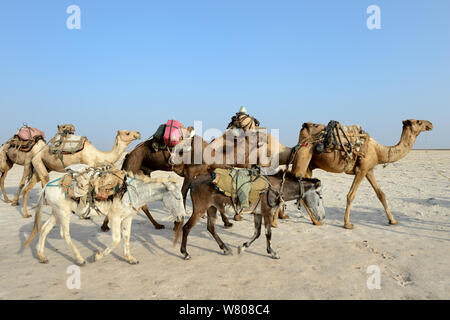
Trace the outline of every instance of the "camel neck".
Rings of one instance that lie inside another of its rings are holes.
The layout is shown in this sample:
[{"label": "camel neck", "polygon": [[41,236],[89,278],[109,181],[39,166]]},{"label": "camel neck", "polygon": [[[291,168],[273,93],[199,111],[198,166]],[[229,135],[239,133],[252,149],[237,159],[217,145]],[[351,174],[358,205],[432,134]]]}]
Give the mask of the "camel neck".
[{"label": "camel neck", "polygon": [[403,129],[401,137],[399,142],[394,146],[381,146],[378,151],[378,164],[392,163],[397,161],[405,157],[411,150],[415,142],[416,138],[412,133],[410,129],[406,127]]}]

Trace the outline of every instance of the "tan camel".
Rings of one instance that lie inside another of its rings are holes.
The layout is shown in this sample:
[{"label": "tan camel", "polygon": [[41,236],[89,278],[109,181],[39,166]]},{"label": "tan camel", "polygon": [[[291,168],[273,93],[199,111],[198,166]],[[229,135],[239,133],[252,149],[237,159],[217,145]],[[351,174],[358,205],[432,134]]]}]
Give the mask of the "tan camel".
[{"label": "tan camel", "polygon": [[42,181],[43,186],[49,182],[49,172],[54,171],[61,172],[65,172],[65,167],[75,164],[85,164],[91,166],[98,166],[102,164],[116,162],[121,156],[131,142],[141,138],[141,134],[136,131],[118,130],[114,145],[111,151],[107,152],[98,151],[88,140],[85,143],[84,149],[74,154],[63,154],[63,162],[57,155],[49,153],[49,147],[47,146],[32,158],[31,163],[34,169],[33,174],[23,191],[23,197],[24,201],[23,206],[24,218],[30,217],[27,211],[27,204],[29,192],[37,182]]},{"label": "tan camel", "polygon": [[326,127],[323,125],[305,123],[300,133],[300,139],[299,144],[301,145],[294,158],[292,172],[298,177],[311,177],[314,169],[318,168],[328,172],[339,173],[344,173],[355,175],[353,182],[347,197],[347,204],[344,221],[344,227],[348,229],[352,229],[354,225],[350,223],[350,212],[351,204],[355,197],[358,188],[365,177],[367,178],[384,208],[390,224],[394,225],[398,223],[393,216],[390,211],[387,204],[385,195],[379,187],[376,181],[373,170],[376,165],[396,162],[406,156],[412,148],[418,135],[424,131],[429,131],[433,129],[432,122],[425,120],[417,120],[412,119],[403,121],[403,128],[400,140],[396,146],[384,146],[377,143],[374,139],[370,138],[365,143],[367,144],[364,156],[358,157],[353,164],[352,170],[345,170],[346,166],[345,156],[345,152],[335,150],[330,152],[318,153],[314,153],[314,143],[308,143],[316,133]]},{"label": "tan camel", "polygon": [[9,148],[9,145],[7,144],[2,145],[0,149],[0,187],[4,196],[4,200],[7,204],[11,202],[7,196],[5,191],[4,184],[8,171],[16,164],[19,165],[24,166],[23,174],[15,197],[12,202],[13,206],[18,203],[20,194],[26,182],[27,177],[31,174],[32,167],[30,166],[32,157],[45,147],[46,145],[44,140],[38,140],[31,150],[28,152],[19,151],[17,148]]}]

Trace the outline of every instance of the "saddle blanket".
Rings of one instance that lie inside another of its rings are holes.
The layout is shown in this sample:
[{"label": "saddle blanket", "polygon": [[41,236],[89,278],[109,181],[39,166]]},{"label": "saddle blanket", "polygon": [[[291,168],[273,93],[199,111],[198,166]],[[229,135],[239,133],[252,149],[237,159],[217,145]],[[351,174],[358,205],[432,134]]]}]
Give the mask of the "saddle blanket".
[{"label": "saddle blanket", "polygon": [[84,149],[85,143],[88,139],[84,136],[79,136],[70,134],[68,135],[64,135],[57,133],[53,139],[49,142],[50,152],[54,154],[60,153],[67,154],[73,154],[78,152]]}]

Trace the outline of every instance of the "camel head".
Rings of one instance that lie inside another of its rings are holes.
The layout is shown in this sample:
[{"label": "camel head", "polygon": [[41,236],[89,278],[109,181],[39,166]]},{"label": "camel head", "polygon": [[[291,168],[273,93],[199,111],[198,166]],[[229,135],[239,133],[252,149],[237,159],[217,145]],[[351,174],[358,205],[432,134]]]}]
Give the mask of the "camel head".
[{"label": "camel head", "polygon": [[299,141],[297,142],[301,143],[313,140],[314,137],[323,130],[324,130],[326,126],[322,124],[318,124],[309,122],[305,122],[304,124],[303,122],[302,128],[300,131],[299,137]]},{"label": "camel head", "polygon": [[117,138],[122,141],[128,144],[137,139],[141,139],[141,134],[137,131],[119,130],[118,130],[117,134]]},{"label": "camel head", "polygon": [[409,119],[403,121],[403,130],[408,129],[411,131],[414,136],[418,136],[421,132],[426,131],[431,131],[433,128],[433,124],[429,121],[425,120],[421,120]]}]

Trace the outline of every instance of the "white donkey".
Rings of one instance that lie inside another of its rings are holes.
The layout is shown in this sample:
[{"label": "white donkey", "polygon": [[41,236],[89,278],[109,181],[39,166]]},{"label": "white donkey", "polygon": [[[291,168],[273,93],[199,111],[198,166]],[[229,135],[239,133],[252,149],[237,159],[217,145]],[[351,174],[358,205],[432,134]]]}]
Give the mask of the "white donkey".
[{"label": "white donkey", "polygon": [[[106,214],[111,222],[112,242],[103,252],[97,252],[95,256],[95,262],[107,255],[119,245],[121,238],[121,229],[124,242],[124,257],[131,265],[139,262],[131,255],[129,243],[132,220],[135,213],[143,206],[151,202],[162,201],[164,206],[171,214],[176,221],[183,221],[186,215],[181,191],[174,178],[151,178],[146,176],[127,174],[127,191],[120,200],[117,196],[111,201],[94,201],[97,210],[91,210],[91,214],[97,215]],[[45,239],[52,228],[59,222],[61,235],[72,249],[77,264],[82,265],[86,262],[73,243],[70,236],[69,227],[72,212],[80,216],[85,215],[85,210],[78,208],[78,204],[73,199],[68,199],[62,189],[52,181],[47,184],[42,191],[36,208],[34,226],[29,237],[23,245],[28,246],[40,231],[41,232],[38,244],[37,253],[41,263],[48,263],[48,259],[44,256]],[[41,220],[41,209],[46,199],[53,210],[49,219],[40,228]]]}]

